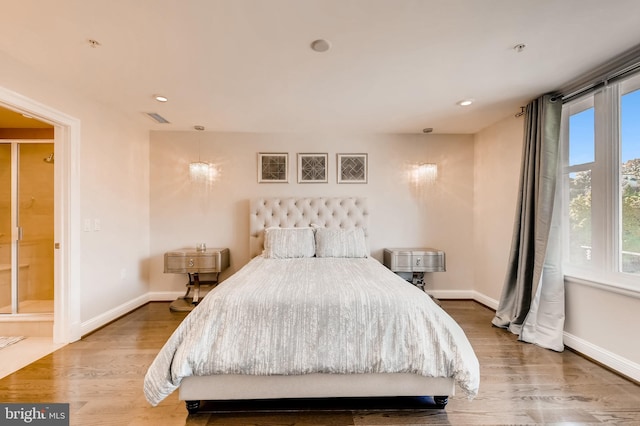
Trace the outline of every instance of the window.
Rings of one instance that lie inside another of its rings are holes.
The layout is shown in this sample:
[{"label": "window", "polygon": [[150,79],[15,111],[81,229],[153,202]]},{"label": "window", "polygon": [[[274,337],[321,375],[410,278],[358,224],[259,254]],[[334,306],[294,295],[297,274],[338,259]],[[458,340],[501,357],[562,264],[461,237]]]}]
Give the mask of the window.
[{"label": "window", "polygon": [[568,188],[568,221],[569,227],[568,232],[569,256],[571,263],[578,265],[587,265],[591,263],[592,235],[591,227],[592,221],[591,196],[591,168],[594,162],[595,142],[595,135],[593,99],[589,98],[584,101],[571,105],[568,128],[568,164],[566,168],[567,180],[565,184]]},{"label": "window", "polygon": [[640,74],[623,81],[608,85],[587,96],[563,105],[563,160],[562,190],[564,211],[565,270],[568,275],[626,287],[630,283],[637,291],[640,273]]},{"label": "window", "polygon": [[620,228],[621,250],[621,272],[640,274],[640,90],[632,85],[628,88],[623,83],[620,107],[621,147],[620,180],[620,197],[621,221]]}]

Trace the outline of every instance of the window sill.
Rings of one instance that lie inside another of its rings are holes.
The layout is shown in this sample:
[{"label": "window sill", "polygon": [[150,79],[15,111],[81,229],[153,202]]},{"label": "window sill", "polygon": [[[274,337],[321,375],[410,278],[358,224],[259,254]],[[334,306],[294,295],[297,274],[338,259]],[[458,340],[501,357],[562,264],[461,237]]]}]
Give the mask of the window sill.
[{"label": "window sill", "polygon": [[633,280],[623,276],[622,282],[619,281],[602,277],[587,277],[586,274],[566,273],[564,275],[565,283],[573,283],[591,287],[610,292],[620,294],[626,296],[640,299],[640,288],[638,285],[638,279]]}]

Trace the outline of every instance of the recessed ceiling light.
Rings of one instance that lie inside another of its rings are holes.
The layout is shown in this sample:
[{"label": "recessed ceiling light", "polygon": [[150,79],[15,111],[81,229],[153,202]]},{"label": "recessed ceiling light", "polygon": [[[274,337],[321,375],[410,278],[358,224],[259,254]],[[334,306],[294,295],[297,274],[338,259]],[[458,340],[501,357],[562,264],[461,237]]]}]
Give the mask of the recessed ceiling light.
[{"label": "recessed ceiling light", "polygon": [[162,95],[154,95],[154,99],[160,102],[167,102],[168,100],[168,98]]},{"label": "recessed ceiling light", "polygon": [[312,50],[313,50],[320,53],[328,51],[330,49],[331,45],[329,41],[323,39],[319,39],[312,42],[311,45]]},{"label": "recessed ceiling light", "polygon": [[458,102],[457,103],[458,106],[463,106],[461,107],[469,106],[475,101],[472,99],[465,99]]}]

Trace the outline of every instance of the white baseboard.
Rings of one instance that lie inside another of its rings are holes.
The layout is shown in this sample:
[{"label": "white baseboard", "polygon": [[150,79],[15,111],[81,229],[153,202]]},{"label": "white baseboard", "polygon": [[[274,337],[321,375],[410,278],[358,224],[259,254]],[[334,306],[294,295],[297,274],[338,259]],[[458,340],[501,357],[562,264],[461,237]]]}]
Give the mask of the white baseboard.
[{"label": "white baseboard", "polygon": [[152,292],[148,293],[149,301],[172,301],[184,296],[185,292],[183,291],[178,292],[174,291],[173,292],[169,291],[163,292]]},{"label": "white baseboard", "polygon": [[472,290],[429,290],[428,293],[434,297],[438,299],[444,300],[449,299],[474,300],[490,308],[495,310],[498,308],[499,302],[479,292]]},{"label": "white baseboard", "polygon": [[105,325],[143,305],[149,301],[149,293],[140,296],[116,307],[87,321],[81,323],[80,328],[80,334],[83,336]]},{"label": "white baseboard", "polygon": [[576,351],[581,353],[594,360],[640,383],[640,364],[636,363],[582,339],[564,331],[564,341],[565,345]]},{"label": "white baseboard", "polygon": [[473,291],[474,294],[472,298],[474,300],[494,310],[497,310],[499,305],[499,301],[489,297],[479,292],[475,291]]},{"label": "white baseboard", "polygon": [[449,299],[473,299],[473,291],[467,290],[427,290],[427,293],[436,298],[444,300]]}]

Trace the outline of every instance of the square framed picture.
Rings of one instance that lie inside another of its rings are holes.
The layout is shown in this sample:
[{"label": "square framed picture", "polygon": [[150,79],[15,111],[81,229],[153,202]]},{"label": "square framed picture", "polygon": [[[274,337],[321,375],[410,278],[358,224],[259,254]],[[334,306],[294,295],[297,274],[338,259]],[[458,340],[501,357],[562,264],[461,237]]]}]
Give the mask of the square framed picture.
[{"label": "square framed picture", "polygon": [[367,183],[368,170],[367,161],[367,154],[355,154],[339,153],[337,156],[337,183]]},{"label": "square framed picture", "polygon": [[288,153],[258,153],[258,183],[288,183]]},{"label": "square framed picture", "polygon": [[298,163],[298,183],[328,183],[328,153],[298,153],[297,157]]}]

